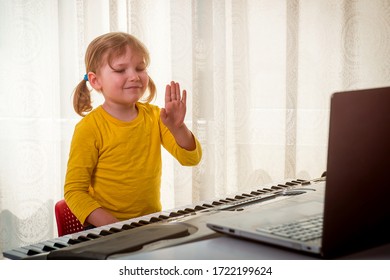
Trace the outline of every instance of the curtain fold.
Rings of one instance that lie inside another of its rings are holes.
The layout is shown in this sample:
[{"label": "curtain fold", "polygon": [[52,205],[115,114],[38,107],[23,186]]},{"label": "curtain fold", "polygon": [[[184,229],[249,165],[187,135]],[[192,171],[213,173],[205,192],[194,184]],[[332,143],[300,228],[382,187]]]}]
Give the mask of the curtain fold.
[{"label": "curtain fold", "polygon": [[[54,238],[57,234],[54,216],[54,203],[63,197],[63,187],[69,148],[74,126],[79,120],[72,107],[72,90],[84,75],[84,53],[89,42],[98,35],[111,31],[129,32],[142,40],[149,49],[152,59],[149,74],[156,83],[158,91],[155,103],[163,108],[165,85],[172,80],[177,80],[188,93],[188,104],[186,122],[202,144],[204,155],[201,163],[195,167],[182,167],[164,151],[163,155],[162,202],[165,210],[228,196],[233,193],[249,191],[275,181],[294,178],[309,179],[319,177],[326,168],[329,103],[331,94],[336,91],[390,85],[390,0],[276,0],[34,0],[0,0],[0,124],[0,251]],[[102,97],[93,91],[94,108],[102,102]]]}]

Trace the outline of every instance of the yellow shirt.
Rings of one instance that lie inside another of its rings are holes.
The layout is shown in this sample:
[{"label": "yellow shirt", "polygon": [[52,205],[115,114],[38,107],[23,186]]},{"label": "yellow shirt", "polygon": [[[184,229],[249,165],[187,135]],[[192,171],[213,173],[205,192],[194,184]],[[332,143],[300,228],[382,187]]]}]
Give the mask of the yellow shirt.
[{"label": "yellow shirt", "polygon": [[120,220],[124,220],[152,213],[161,211],[160,190],[162,168],[161,157],[161,145],[175,157],[182,165],[191,166],[198,164],[203,156],[200,144],[196,138],[196,150],[188,151],[178,146],[173,136],[160,119],[160,109],[156,106],[149,104],[137,103],[138,115],[135,120],[128,122],[121,121],[111,116],[100,106],[83,118],[76,126],[71,144],[66,176],[64,190],[65,199],[71,210],[83,225],[91,212],[98,208],[102,207]]}]

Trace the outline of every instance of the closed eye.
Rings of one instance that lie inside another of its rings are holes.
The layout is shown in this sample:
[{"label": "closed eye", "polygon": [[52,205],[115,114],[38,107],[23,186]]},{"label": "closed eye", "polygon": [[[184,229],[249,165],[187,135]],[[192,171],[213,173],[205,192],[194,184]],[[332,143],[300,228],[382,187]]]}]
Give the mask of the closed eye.
[{"label": "closed eye", "polygon": [[113,68],[114,72],[119,73],[123,73],[126,71],[123,69],[114,69]]},{"label": "closed eye", "polygon": [[139,64],[136,68],[136,72],[137,71],[141,72],[146,70],[146,65],[143,63]]}]

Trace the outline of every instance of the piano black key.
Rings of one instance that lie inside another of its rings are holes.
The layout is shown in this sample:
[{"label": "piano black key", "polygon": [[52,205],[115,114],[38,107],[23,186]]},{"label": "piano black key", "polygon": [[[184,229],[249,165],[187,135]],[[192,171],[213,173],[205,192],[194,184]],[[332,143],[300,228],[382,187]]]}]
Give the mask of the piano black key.
[{"label": "piano black key", "polygon": [[145,220],[140,220],[137,222],[143,225],[146,225],[151,223]]},{"label": "piano black key", "polygon": [[42,249],[44,252],[48,252],[53,251],[59,249],[51,246],[45,245],[44,246]]},{"label": "piano black key", "polygon": [[53,246],[60,249],[63,248],[68,247],[68,244],[65,244],[61,242],[55,242],[54,241]]},{"label": "piano black key", "polygon": [[135,222],[131,222],[133,223],[129,224],[135,227],[139,227],[144,226],[142,224]]},{"label": "piano black key", "polygon": [[121,232],[123,230],[118,228],[113,227],[108,230],[113,233]]},{"label": "piano black key", "polygon": [[34,249],[32,250],[37,250],[39,253],[48,252],[56,250],[56,249],[50,246],[45,245],[41,243],[37,243],[39,244],[34,244],[30,245],[30,248]]},{"label": "piano black key", "polygon": [[279,184],[276,186],[284,187],[282,188],[287,188],[290,186],[283,184]]},{"label": "piano black key", "polygon": [[225,204],[223,202],[215,201],[213,201],[212,204],[217,206],[220,205]]},{"label": "piano black key", "polygon": [[269,188],[263,188],[264,191],[268,192],[272,192],[273,190]]},{"label": "piano black key", "polygon": [[82,241],[78,239],[71,238],[68,240],[68,244],[73,245],[81,243]]},{"label": "piano black key", "polygon": [[309,185],[311,184],[311,182],[307,180],[308,181],[305,181],[301,182],[302,186]]},{"label": "piano black key", "polygon": [[298,185],[298,183],[290,182],[286,182],[285,185],[289,186],[293,186]]},{"label": "piano black key", "polygon": [[25,252],[26,255],[28,256],[32,256],[37,255],[43,253],[43,251],[38,249],[38,248],[31,246],[24,246],[26,247],[22,247],[20,251]]},{"label": "piano black key", "polygon": [[169,219],[169,217],[165,215],[159,215],[159,218],[163,219],[166,220],[164,219]]},{"label": "piano black key", "polygon": [[225,200],[227,200],[231,202],[237,201],[237,199],[231,198],[225,198]]},{"label": "piano black key", "polygon": [[59,249],[55,247],[54,246],[52,243],[48,242],[42,242],[44,243],[39,243],[39,249],[40,247],[42,251],[47,252],[53,251]]},{"label": "piano black key", "polygon": [[48,240],[47,242],[51,243],[53,247],[57,248],[59,249],[64,248],[69,246],[68,242],[69,238],[65,236],[61,236],[63,237],[59,237],[52,240]]},{"label": "piano black key", "polygon": [[107,230],[102,230],[100,233],[100,235],[105,236],[112,234],[114,233]]},{"label": "piano black key", "polygon": [[292,180],[291,182],[299,184],[303,184],[301,183],[305,182],[305,180],[295,179],[297,180]]},{"label": "piano black key", "polygon": [[284,189],[284,187],[278,186],[272,186],[271,189],[277,190]]},{"label": "piano black key", "polygon": [[253,197],[254,195],[249,194],[245,193],[243,193],[242,196],[247,197]]},{"label": "piano black key", "polygon": [[33,249],[32,247],[31,249],[29,249],[27,254],[28,256],[32,256],[37,255],[43,253],[43,251]]},{"label": "piano black key", "polygon": [[185,208],[184,211],[186,211],[190,213],[196,212],[194,211],[196,210],[189,208]]},{"label": "piano black key", "polygon": [[83,242],[86,241],[88,241],[92,239],[93,238],[86,237],[88,236],[81,236],[83,235],[79,236],[78,237],[77,239]]},{"label": "piano black key", "polygon": [[269,191],[265,191],[261,189],[255,191],[261,194],[269,193],[267,192]]},{"label": "piano black key", "polygon": [[241,195],[236,195],[235,198],[238,199],[244,199],[245,197]]},{"label": "piano black key", "polygon": [[102,236],[92,233],[88,233],[87,236],[88,238],[95,239],[100,237]]},{"label": "piano black key", "polygon": [[156,217],[152,217],[150,220],[151,223],[163,221],[163,219],[161,218]]},{"label": "piano black key", "polygon": [[196,205],[194,209],[197,211],[203,210],[208,208],[209,207],[205,207],[203,206],[197,205],[197,207]]},{"label": "piano black key", "polygon": [[49,240],[33,245],[36,246],[37,246],[42,250],[46,252],[54,250],[57,250],[68,246],[67,244],[60,241],[53,239],[55,240]]},{"label": "piano black key", "polygon": [[182,216],[182,214],[176,212],[172,212],[168,215],[170,215],[170,217],[175,217]]},{"label": "piano black key", "polygon": [[122,227],[123,230],[127,230],[135,228],[136,227],[129,224],[124,224]]},{"label": "piano black key", "polygon": [[214,206],[206,203],[201,206],[204,206],[208,208],[213,208]]},{"label": "piano black key", "polygon": [[250,193],[257,196],[261,194],[262,193],[257,191],[253,191]]}]

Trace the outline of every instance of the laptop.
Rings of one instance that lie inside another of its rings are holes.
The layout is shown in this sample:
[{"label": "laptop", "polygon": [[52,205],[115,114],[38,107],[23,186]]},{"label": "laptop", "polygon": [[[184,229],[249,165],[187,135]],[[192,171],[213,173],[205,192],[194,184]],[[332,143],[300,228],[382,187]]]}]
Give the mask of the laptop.
[{"label": "laptop", "polygon": [[[385,87],[332,93],[330,104],[330,115],[326,177],[321,180],[314,180],[305,186],[303,194],[288,197],[264,205],[260,204],[249,207],[228,217],[211,217],[206,226],[217,232],[251,240],[271,244],[317,255],[323,258],[335,258],[390,242],[390,98],[390,87]],[[291,231],[290,226],[296,228]]]}]

